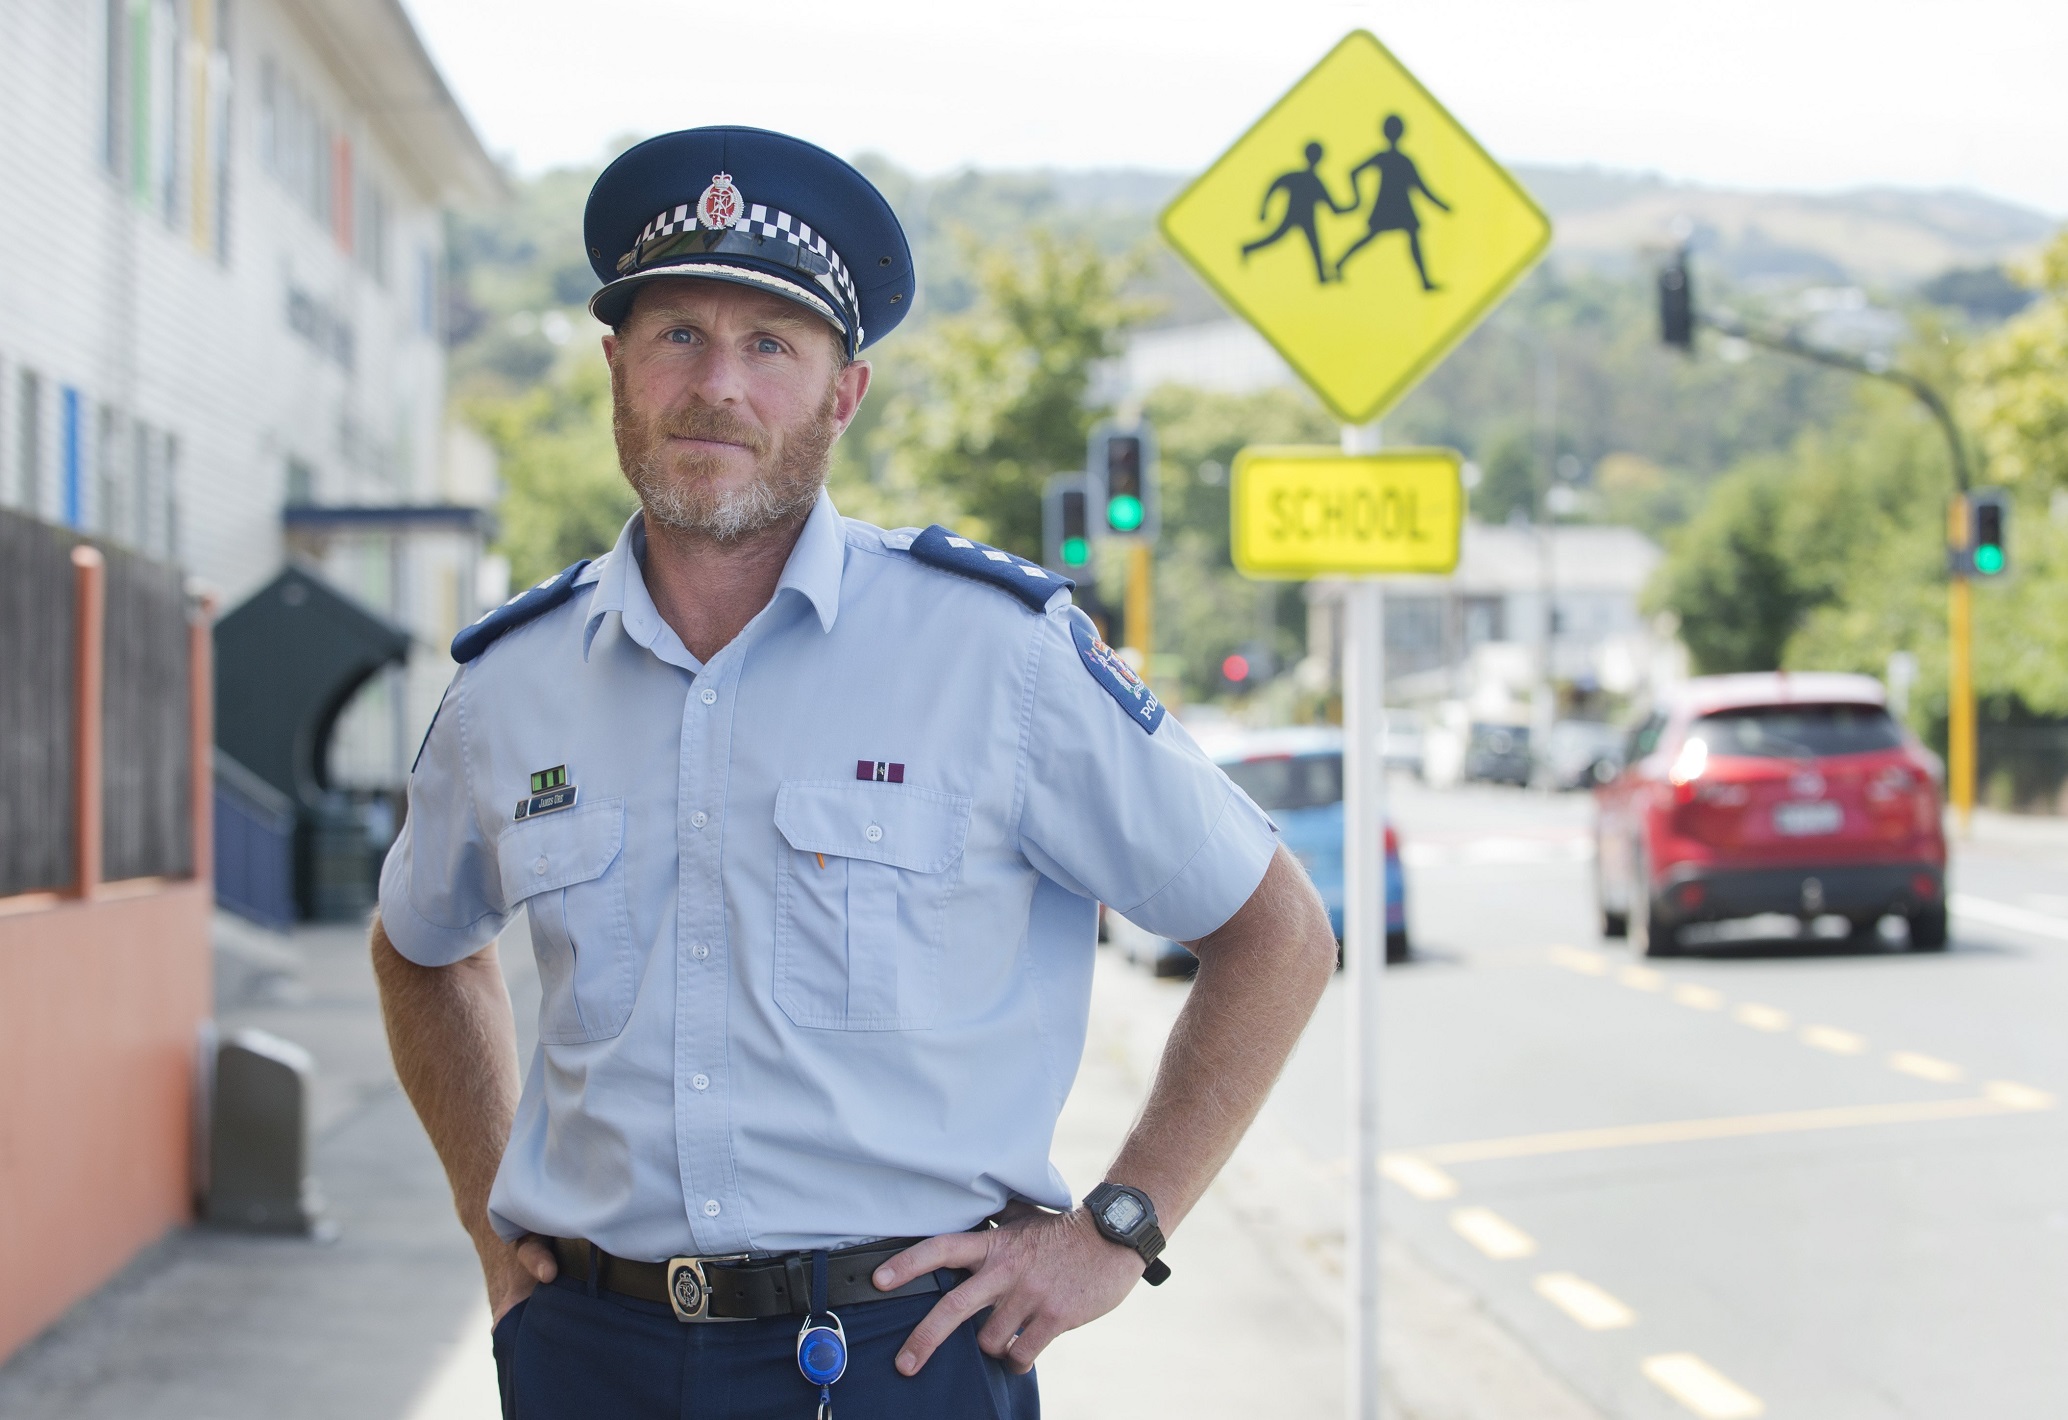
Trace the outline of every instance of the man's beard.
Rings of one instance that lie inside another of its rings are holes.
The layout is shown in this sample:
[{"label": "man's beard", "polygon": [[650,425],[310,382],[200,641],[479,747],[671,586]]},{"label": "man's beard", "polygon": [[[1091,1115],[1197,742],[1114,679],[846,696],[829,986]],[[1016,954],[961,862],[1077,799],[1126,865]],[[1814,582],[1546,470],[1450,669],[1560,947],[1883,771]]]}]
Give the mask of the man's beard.
[{"label": "man's beard", "polygon": [[[773,433],[750,425],[729,411],[694,401],[645,421],[630,408],[620,382],[613,379],[614,431],[623,473],[640,498],[648,521],[672,530],[700,535],[722,544],[733,543],[793,519],[813,506],[826,479],[832,446],[839,432],[835,416],[838,382],[831,382],[818,409],[800,425]],[[718,456],[698,453],[663,457],[669,437],[709,439],[742,445],[759,463],[756,480],[746,487],[718,488],[716,481],[723,468]]]}]

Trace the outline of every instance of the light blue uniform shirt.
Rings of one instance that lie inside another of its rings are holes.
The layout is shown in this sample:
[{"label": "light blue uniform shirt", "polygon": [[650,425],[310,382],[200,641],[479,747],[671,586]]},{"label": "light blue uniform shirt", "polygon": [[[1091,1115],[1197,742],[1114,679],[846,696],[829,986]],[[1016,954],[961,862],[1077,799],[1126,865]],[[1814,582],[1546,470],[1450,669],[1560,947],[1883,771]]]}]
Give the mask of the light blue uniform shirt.
[{"label": "light blue uniform shirt", "polygon": [[[770,603],[707,664],[699,664],[657,613],[639,569],[644,534],[637,517],[562,605],[508,632],[456,674],[410,780],[408,823],[386,859],[379,898],[386,931],[405,958],[433,967],[479,952],[521,907],[527,912],[543,990],[539,1039],[488,1207],[500,1233],[581,1237],[630,1259],[799,1249],[968,1229],[1015,1197],[1066,1208],[1072,1195],[1047,1155],[1086,1035],[1098,900],[1168,938],[1194,940],[1225,923],[1259,884],[1275,845],[1271,824],[1168,716],[1147,734],[1080,656],[1066,595],[1040,613],[995,586],[920,562],[908,550],[915,536],[842,519],[823,495],[805,525]],[[518,820],[533,772],[565,765],[575,806]],[[858,775],[880,761],[903,782]]]}]

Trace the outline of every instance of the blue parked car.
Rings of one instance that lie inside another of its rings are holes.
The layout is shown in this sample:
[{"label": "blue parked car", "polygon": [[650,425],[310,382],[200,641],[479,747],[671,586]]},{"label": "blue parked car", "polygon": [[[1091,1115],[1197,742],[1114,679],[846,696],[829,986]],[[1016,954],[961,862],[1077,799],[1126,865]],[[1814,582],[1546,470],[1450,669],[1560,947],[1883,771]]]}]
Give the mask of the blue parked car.
[{"label": "blue parked car", "polygon": [[[1293,727],[1281,730],[1255,732],[1220,750],[1215,761],[1277,824],[1286,847],[1301,861],[1325,902],[1339,943],[1344,933],[1344,835],[1342,742],[1340,730],[1324,727]],[[1397,962],[1409,959],[1404,883],[1397,834],[1390,821],[1385,828],[1387,961]]]},{"label": "blue parked car", "polygon": [[[1287,848],[1300,860],[1325,902],[1339,944],[1344,930],[1343,779],[1341,731],[1326,727],[1291,727],[1277,730],[1246,732],[1230,740],[1206,744],[1216,763],[1273,819]],[[1116,915],[1108,919],[1109,936],[1129,958],[1150,966],[1158,976],[1189,975],[1198,963],[1183,946],[1140,930]],[[1409,959],[1404,883],[1396,832],[1389,822],[1385,830],[1387,961],[1400,962]]]}]

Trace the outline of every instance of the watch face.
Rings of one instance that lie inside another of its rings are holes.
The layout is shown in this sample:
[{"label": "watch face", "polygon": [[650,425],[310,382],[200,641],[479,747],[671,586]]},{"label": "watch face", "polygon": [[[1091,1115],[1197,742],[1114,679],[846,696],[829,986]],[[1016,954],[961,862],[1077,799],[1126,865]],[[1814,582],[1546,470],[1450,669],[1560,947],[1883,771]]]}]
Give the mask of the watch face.
[{"label": "watch face", "polygon": [[1106,1204],[1101,1216],[1104,1222],[1115,1231],[1124,1234],[1132,1231],[1146,1216],[1146,1211],[1141,1202],[1131,1195],[1123,1193],[1114,1197]]}]

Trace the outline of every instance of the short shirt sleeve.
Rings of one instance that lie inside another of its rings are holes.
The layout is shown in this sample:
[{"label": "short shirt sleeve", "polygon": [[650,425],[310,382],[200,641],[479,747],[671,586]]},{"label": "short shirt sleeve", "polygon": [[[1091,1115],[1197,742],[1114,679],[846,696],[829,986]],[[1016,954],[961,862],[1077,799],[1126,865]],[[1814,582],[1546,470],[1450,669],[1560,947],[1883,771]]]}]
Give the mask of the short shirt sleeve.
[{"label": "short shirt sleeve", "polygon": [[381,875],[379,903],[383,928],[400,954],[421,966],[445,966],[473,955],[493,940],[508,922],[493,845],[482,830],[466,759],[465,699],[467,672],[463,667],[449,687],[424,741],[408,784],[408,809],[403,830],[388,852]]},{"label": "short shirt sleeve", "polygon": [[1076,891],[1098,899],[1147,930],[1178,941],[1195,941],[1220,927],[1247,901],[1262,879],[1277,845],[1274,826],[1204,753],[1173,717],[1161,714],[1149,732],[1081,651],[1072,624],[1089,622],[1074,606],[1048,615],[1036,659],[1028,753],[1027,789],[1020,824],[1021,849],[1042,872]]}]

